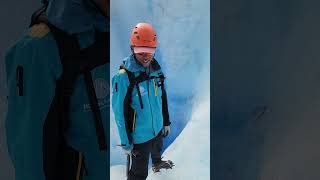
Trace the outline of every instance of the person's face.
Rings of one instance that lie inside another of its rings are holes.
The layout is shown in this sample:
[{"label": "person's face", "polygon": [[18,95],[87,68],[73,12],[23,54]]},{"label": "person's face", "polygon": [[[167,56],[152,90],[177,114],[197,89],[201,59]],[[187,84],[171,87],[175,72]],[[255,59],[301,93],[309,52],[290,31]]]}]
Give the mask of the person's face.
[{"label": "person's face", "polygon": [[92,0],[95,5],[101,10],[106,17],[109,17],[110,15],[110,7],[109,9],[110,5],[110,0]]},{"label": "person's face", "polygon": [[138,62],[140,63],[145,67],[149,66],[151,62],[151,61],[153,58],[154,54],[150,53],[135,53],[135,56]]}]

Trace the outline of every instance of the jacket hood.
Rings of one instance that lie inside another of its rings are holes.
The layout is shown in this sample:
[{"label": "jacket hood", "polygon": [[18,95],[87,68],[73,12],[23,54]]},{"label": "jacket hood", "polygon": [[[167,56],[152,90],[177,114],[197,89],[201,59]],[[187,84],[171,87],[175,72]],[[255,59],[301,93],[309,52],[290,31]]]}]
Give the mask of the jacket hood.
[{"label": "jacket hood", "polygon": [[61,29],[71,34],[84,33],[82,32],[91,31],[97,29],[101,31],[107,31],[109,24],[104,16],[96,9],[91,0],[43,0],[42,3],[48,3],[47,14],[49,22]]},{"label": "jacket hood", "polygon": [[42,0],[42,3],[48,4],[47,11],[46,11],[49,22],[55,26],[71,35],[75,35],[78,39],[80,47],[84,48],[89,46],[94,43],[95,37],[95,29],[104,32],[109,32],[109,23],[99,10],[98,11],[91,0]]}]

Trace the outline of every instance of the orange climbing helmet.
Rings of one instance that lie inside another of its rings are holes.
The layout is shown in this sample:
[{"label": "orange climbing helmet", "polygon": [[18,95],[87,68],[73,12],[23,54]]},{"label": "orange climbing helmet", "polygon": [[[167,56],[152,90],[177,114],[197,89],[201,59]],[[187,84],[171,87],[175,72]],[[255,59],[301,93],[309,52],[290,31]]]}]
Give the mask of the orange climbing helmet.
[{"label": "orange climbing helmet", "polygon": [[[157,46],[157,36],[155,31],[151,24],[142,22],[140,23],[138,23],[133,29],[131,33],[130,43],[133,48],[137,47],[142,47],[151,48],[155,49]],[[136,48],[138,49],[140,48]]]}]

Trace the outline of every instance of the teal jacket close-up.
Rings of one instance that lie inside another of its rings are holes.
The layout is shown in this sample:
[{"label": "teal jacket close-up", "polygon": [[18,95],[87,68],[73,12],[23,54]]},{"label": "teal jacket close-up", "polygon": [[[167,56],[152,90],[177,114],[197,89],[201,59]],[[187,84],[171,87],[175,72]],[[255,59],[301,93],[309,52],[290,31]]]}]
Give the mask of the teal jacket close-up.
[{"label": "teal jacket close-up", "polygon": [[[115,120],[117,125],[121,143],[124,148],[127,148],[131,146],[129,142],[128,135],[132,138],[132,144],[138,144],[146,142],[157,136],[159,134],[163,127],[162,101],[161,97],[162,95],[162,91],[158,84],[159,79],[152,79],[144,81],[139,84],[139,92],[140,90],[143,106],[142,110],[140,103],[137,89],[133,87],[133,91],[131,97],[131,102],[130,106],[134,111],[134,117],[133,128],[132,133],[127,133],[126,129],[124,113],[124,105],[123,105],[129,84],[130,84],[128,74],[122,68],[112,79],[112,108],[114,112],[115,116]],[[153,71],[150,67],[146,68],[137,63],[137,62],[132,54],[124,60],[124,67],[129,71],[134,73],[135,77],[139,76],[140,72],[146,72],[150,76],[158,76],[162,69]]]},{"label": "teal jacket close-up", "polygon": [[[27,34],[20,39],[8,52],[6,58],[7,82],[9,91],[8,98],[8,111],[6,121],[7,142],[10,156],[13,162],[15,168],[16,180],[43,180],[42,147],[42,140],[43,126],[55,93],[56,80],[60,77],[62,71],[57,46],[51,32],[43,37],[31,37]],[[71,102],[70,123],[69,128],[65,135],[68,144],[78,151],[83,152],[86,159],[86,163],[88,174],[85,179],[88,180],[97,180],[106,177],[106,173],[105,169],[110,167],[107,161],[107,152],[100,152],[97,141],[96,134],[89,102],[82,75],[77,81],[76,88],[71,98]],[[95,68],[92,72],[92,74],[103,120],[104,127],[108,127],[109,119],[109,64]],[[23,96],[18,96],[16,90],[16,66],[21,65],[24,69],[24,92]],[[109,137],[107,129],[105,129],[105,137]]]},{"label": "teal jacket close-up", "polygon": [[[53,100],[55,96],[55,89],[57,84],[57,80],[61,77],[63,70],[59,54],[59,50],[53,34],[45,24],[38,24],[26,30],[13,46],[8,49],[5,59],[6,64],[8,95],[8,110],[5,123],[8,148],[8,151],[14,167],[16,180],[45,180],[43,156],[43,128]],[[67,144],[77,151],[82,153],[85,164],[85,176],[82,177],[83,180],[98,180],[107,178],[107,169],[109,169],[109,150],[100,152],[98,143],[94,121],[91,108],[83,75],[80,75],[76,82],[74,91],[71,96],[68,129],[63,133]],[[109,63],[94,68],[91,73],[99,108],[101,113],[105,137],[109,140],[109,119],[110,109],[109,77]],[[62,19],[54,18],[50,15],[48,18],[53,20],[53,24],[64,30],[64,28],[70,28],[70,32],[76,36],[80,47],[84,48],[88,47],[94,43],[94,34],[95,30],[106,32],[108,28],[104,19],[100,17],[94,24],[84,24],[76,26],[82,31],[72,32],[74,26],[62,26],[69,23],[68,22],[58,25],[58,22],[62,22]],[[23,71],[23,94],[19,96],[17,85],[17,67],[22,67]],[[54,3],[63,2],[58,0],[49,2],[48,14],[53,14]],[[69,5],[62,9],[70,12],[63,14],[72,16],[71,2],[67,1]],[[81,17],[76,17],[75,22],[81,22]],[[75,1],[71,1],[77,6],[82,5]],[[71,21],[72,17],[67,18]],[[96,17],[96,14],[91,15]]]}]

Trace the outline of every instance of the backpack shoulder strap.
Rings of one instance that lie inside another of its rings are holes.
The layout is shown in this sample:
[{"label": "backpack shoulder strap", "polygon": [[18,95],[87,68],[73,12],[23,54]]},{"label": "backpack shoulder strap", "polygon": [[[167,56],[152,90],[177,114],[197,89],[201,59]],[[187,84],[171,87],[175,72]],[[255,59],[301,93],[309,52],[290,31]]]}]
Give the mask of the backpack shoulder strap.
[{"label": "backpack shoulder strap", "polygon": [[[49,23],[45,14],[46,6],[44,6],[33,14],[32,19],[31,26],[40,23],[46,23],[53,35],[58,47],[61,63],[63,67],[63,71],[61,77],[57,81],[57,96],[62,96],[64,101],[62,109],[63,114],[65,123],[69,122],[68,121],[68,116],[70,109],[70,102],[71,96],[74,90],[76,81],[81,74],[84,74],[85,83],[94,119],[99,146],[100,150],[107,150],[106,138],[105,138],[102,120],[97,98],[95,91],[91,73],[90,71],[97,66],[102,65],[107,63],[107,54],[103,52],[104,47],[98,47],[104,44],[108,45],[107,39],[99,40],[93,45],[83,50],[80,49],[78,42],[76,37],[70,35],[58,28]],[[110,37],[103,33],[98,33],[97,31],[97,36]],[[92,58],[92,61],[88,61],[88,57]],[[98,39],[103,39],[99,37]]]},{"label": "backpack shoulder strap", "polygon": [[101,113],[99,107],[97,98],[91,73],[90,71],[99,65],[106,63],[103,58],[94,57],[93,60],[97,62],[90,64],[87,57],[91,58],[90,53],[85,52],[81,51],[77,41],[74,37],[68,35],[64,32],[59,29],[52,26],[51,28],[57,42],[61,58],[61,62],[63,65],[62,81],[64,90],[70,89],[68,96],[69,102],[71,94],[74,90],[75,85],[76,81],[81,74],[83,74],[88,97],[94,120],[99,147],[100,151],[108,149],[107,148],[106,140],[103,126]]},{"label": "backpack shoulder strap", "polygon": [[123,70],[127,73],[130,84],[130,85],[133,84],[134,84],[135,80],[135,76],[133,72],[129,71],[123,64],[121,65],[120,66],[119,70]]},{"label": "backpack shoulder strap", "polygon": [[132,109],[130,105],[131,103],[131,97],[134,86],[134,81],[135,77],[133,73],[125,68],[123,64],[121,64],[119,69],[126,72],[128,76],[129,82],[130,83],[127,89],[127,90],[123,103],[123,113],[125,120],[125,124],[127,136],[130,145],[131,143],[132,145],[132,138],[131,134],[132,124]]},{"label": "backpack shoulder strap", "polygon": [[47,15],[46,17],[45,13],[47,9],[47,4],[44,4],[44,5],[33,13],[31,17],[31,21],[29,27],[31,27],[36,24],[42,23],[49,24],[48,22]]},{"label": "backpack shoulder strap", "polygon": [[152,64],[151,64],[153,69],[157,70],[161,70],[159,71],[157,79],[158,78],[160,79],[159,84],[160,82],[159,86],[161,87],[162,95],[161,97],[162,101],[162,106],[163,124],[165,126],[169,126],[171,124],[169,116],[168,105],[168,100],[167,95],[164,84],[165,78],[166,78],[163,73],[162,74],[161,68],[158,62],[154,59]]},{"label": "backpack shoulder strap", "polygon": [[89,98],[91,109],[92,110],[95,121],[94,121],[96,129],[96,135],[98,140],[99,148],[102,152],[102,150],[107,150],[107,148],[106,139],[104,134],[104,130],[103,126],[101,113],[98,105],[98,101],[95,90],[91,72],[90,71],[86,71],[84,72],[84,76],[87,92]]},{"label": "backpack shoulder strap", "polygon": [[[139,101],[141,109],[143,109],[143,104],[141,94],[139,87],[139,83],[143,81],[141,81],[142,76],[145,76],[145,73],[140,73],[140,75],[136,77],[135,77],[134,73],[128,70],[123,66],[125,65],[121,65],[120,68],[120,69],[125,70],[128,76],[128,77],[130,84],[128,88],[126,96],[131,96],[132,92],[134,87],[136,87],[137,92],[139,97]],[[130,97],[130,101],[131,103],[131,99]]]}]

